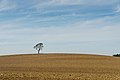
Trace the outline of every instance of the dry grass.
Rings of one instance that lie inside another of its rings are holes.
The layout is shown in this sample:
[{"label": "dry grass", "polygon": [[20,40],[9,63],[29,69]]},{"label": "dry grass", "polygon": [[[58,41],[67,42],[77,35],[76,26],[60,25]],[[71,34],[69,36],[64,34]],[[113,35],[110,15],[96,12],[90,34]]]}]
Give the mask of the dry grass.
[{"label": "dry grass", "polygon": [[120,80],[120,58],[113,57],[107,56],[88,55],[82,55],[62,54],[46,54],[44,55],[25,55],[7,56],[1,56],[0,59],[0,80]]}]

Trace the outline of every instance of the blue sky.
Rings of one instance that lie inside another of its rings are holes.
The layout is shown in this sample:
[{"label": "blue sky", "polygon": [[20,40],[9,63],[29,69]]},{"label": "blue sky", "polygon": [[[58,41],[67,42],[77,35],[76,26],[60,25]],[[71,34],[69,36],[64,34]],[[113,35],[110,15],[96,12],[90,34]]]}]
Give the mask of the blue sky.
[{"label": "blue sky", "polygon": [[89,0],[22,0],[0,0],[0,55],[7,54],[29,53],[33,53],[37,52],[33,49],[33,47],[36,43],[43,42],[45,47],[43,51],[46,52],[67,52],[86,53],[84,54],[89,53],[105,55],[112,55],[112,54],[120,52],[120,1],[118,0],[93,0],[95,1]]}]

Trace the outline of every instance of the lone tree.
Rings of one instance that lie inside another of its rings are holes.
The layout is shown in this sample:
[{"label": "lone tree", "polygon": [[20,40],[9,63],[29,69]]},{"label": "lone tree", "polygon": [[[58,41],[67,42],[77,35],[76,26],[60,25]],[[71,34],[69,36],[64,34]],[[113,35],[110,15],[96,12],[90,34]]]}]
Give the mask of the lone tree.
[{"label": "lone tree", "polygon": [[43,43],[39,43],[35,45],[34,48],[38,51],[38,55],[39,54],[41,50],[42,50],[44,46],[43,47]]}]

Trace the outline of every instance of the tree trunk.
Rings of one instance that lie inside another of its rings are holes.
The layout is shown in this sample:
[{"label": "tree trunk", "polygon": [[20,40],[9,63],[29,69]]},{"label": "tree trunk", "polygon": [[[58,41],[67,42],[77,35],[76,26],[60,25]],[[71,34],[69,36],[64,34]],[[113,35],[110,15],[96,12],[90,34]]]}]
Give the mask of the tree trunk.
[{"label": "tree trunk", "polygon": [[40,48],[38,51],[38,55],[40,52]]}]

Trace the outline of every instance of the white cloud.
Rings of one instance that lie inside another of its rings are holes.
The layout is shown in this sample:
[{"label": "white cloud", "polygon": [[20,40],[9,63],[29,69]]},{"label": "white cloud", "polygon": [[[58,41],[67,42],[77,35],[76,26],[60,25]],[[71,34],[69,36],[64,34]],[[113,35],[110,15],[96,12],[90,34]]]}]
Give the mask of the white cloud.
[{"label": "white cloud", "polygon": [[[19,20],[17,21],[10,22],[6,24],[7,23],[3,24],[2,25],[0,29],[2,30],[0,32],[3,33],[3,32],[7,34],[2,35],[1,33],[1,37],[3,35],[3,37],[6,36],[17,38],[17,40],[21,40],[20,38],[23,36],[24,37],[28,37],[22,40],[24,41],[32,40],[33,39],[38,40],[42,39],[40,40],[47,41],[48,39],[48,42],[62,42],[73,41],[77,42],[82,41],[93,41],[110,40],[116,40],[120,39],[118,36],[120,28],[120,24],[119,23],[115,24],[117,23],[111,23],[111,20],[114,18],[109,17],[105,17],[107,18],[104,18],[92,20],[83,21],[77,22],[72,25],[72,23],[67,25],[68,26],[54,27],[56,26],[50,27],[39,27],[35,28],[31,27],[32,28],[28,27],[29,28],[23,26],[25,25],[19,26],[22,24]],[[23,24],[27,23],[24,21],[23,21],[24,22]],[[35,20],[32,21],[35,22]],[[38,21],[37,19],[36,21]],[[19,34],[19,38],[18,36]],[[13,29],[10,29],[11,28]],[[32,39],[31,38],[32,36]]]},{"label": "white cloud", "polygon": [[120,1],[118,0],[109,0],[111,1],[105,0],[93,0],[95,1],[87,0],[46,0],[44,1],[38,0],[38,2],[30,8],[36,8],[37,10],[42,12],[42,10],[46,10],[51,9],[51,11],[53,7],[55,7],[64,5],[68,6],[66,5],[75,5],[88,6],[102,6],[113,5],[117,5]]},{"label": "white cloud", "polygon": [[120,1],[118,0],[109,0],[111,1],[105,0],[93,0],[95,1],[87,0],[78,0],[80,1],[82,5],[109,5],[114,4],[118,2]]},{"label": "white cloud", "polygon": [[0,3],[0,11],[4,11],[9,10],[15,8],[16,4],[15,6],[14,2],[10,2],[10,0],[1,0]]},{"label": "white cloud", "polygon": [[115,12],[120,13],[120,5],[119,5],[115,8]]},{"label": "white cloud", "polygon": [[66,4],[75,5],[80,4],[81,1],[79,0],[52,0],[53,3],[62,4]]},{"label": "white cloud", "polygon": [[119,2],[119,0],[109,0],[111,1],[105,0],[93,0],[95,1],[87,0],[51,0],[51,3],[62,4],[75,5],[79,5],[77,4],[82,5],[106,5],[113,4]]}]

